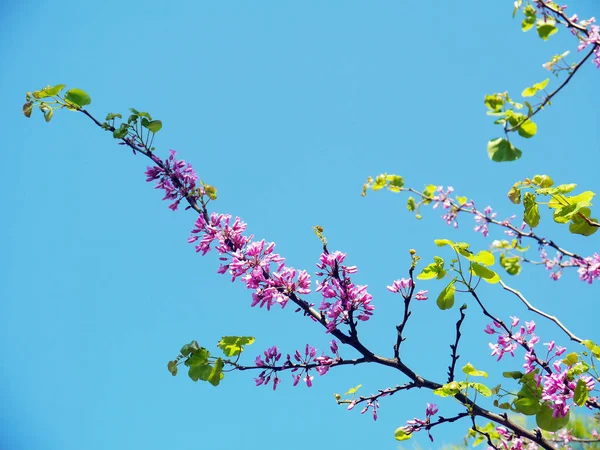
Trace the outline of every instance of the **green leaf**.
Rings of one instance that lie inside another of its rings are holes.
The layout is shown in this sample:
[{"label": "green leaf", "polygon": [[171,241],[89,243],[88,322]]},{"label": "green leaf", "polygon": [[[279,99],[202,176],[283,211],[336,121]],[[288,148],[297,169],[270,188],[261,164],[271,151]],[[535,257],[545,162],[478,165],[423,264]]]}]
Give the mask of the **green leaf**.
[{"label": "green leaf", "polygon": [[22,110],[25,117],[30,118],[32,112],[33,104],[33,103],[29,101],[24,104]]},{"label": "green leaf", "polygon": [[354,387],[349,389],[344,395],[346,395],[346,396],[355,394],[362,386],[362,384],[358,384],[358,385]]},{"label": "green leaf", "polygon": [[493,111],[500,111],[500,110],[504,104],[504,99],[501,95],[497,94],[492,94],[494,95],[486,95],[484,99],[484,103],[487,108]]},{"label": "green leaf", "polygon": [[434,257],[434,262],[423,268],[421,272],[417,277],[417,279],[422,280],[426,280],[435,278],[440,279],[445,276],[444,263],[445,263],[443,259],[437,256]]},{"label": "green leaf", "polygon": [[112,120],[116,118],[122,119],[122,115],[118,113],[108,113],[105,120],[106,121]]},{"label": "green leaf", "polygon": [[469,387],[473,388],[478,392],[485,397],[489,397],[492,396],[492,390],[488,387],[482,383],[470,382]]},{"label": "green leaf", "polygon": [[159,120],[152,120],[147,126],[147,127],[151,132],[156,133],[162,128],[162,122]]},{"label": "green leaf", "polygon": [[491,284],[495,284],[499,282],[500,278],[498,274],[492,270],[486,267],[475,262],[471,262],[471,271],[476,275],[480,277],[485,281]]},{"label": "green leaf", "polygon": [[407,203],[407,209],[411,212],[415,211],[416,207],[416,203],[414,198],[413,197],[409,197]]},{"label": "green leaf", "polygon": [[495,261],[495,257],[492,253],[488,251],[482,250],[476,255],[471,258],[472,261],[479,263],[485,266],[490,266],[494,265]]},{"label": "green leaf", "polygon": [[176,376],[178,371],[177,362],[178,361],[169,361],[168,364],[168,371],[174,376]]},{"label": "green leaf", "polygon": [[549,81],[549,77],[541,82],[537,83],[532,86],[527,88],[523,91],[521,95],[524,97],[529,97],[533,96],[539,91],[544,89],[547,85]]},{"label": "green leaf", "polygon": [[119,128],[115,129],[113,133],[113,137],[117,139],[122,139],[126,137],[128,133],[129,129],[129,128],[128,124],[122,123]]},{"label": "green leaf", "polygon": [[518,256],[510,257],[506,256],[503,252],[500,256],[499,261],[500,265],[505,269],[507,273],[514,276],[519,274],[521,270],[520,258]]},{"label": "green leaf", "polygon": [[575,403],[579,406],[584,406],[588,400],[589,394],[585,381],[580,378],[577,382],[575,390],[573,399]]},{"label": "green leaf", "polygon": [[462,370],[466,375],[473,376],[481,376],[487,378],[488,378],[488,374],[486,372],[477,370],[469,361],[462,369]]},{"label": "green leaf", "polygon": [[377,191],[384,188],[386,184],[386,180],[385,175],[380,175],[376,177],[374,182],[372,188],[373,191]]},{"label": "green leaf", "polygon": [[570,410],[565,417],[554,418],[552,408],[548,404],[544,404],[536,415],[536,422],[539,427],[543,430],[550,432],[555,432],[564,427],[568,425],[570,414]]},{"label": "green leaf", "polygon": [[503,376],[506,378],[512,378],[510,379],[520,380],[524,375],[522,372],[518,371],[511,371],[507,372],[503,372]]},{"label": "green leaf", "polygon": [[571,366],[577,363],[579,360],[578,354],[574,352],[567,354],[567,356],[561,361],[567,366]]},{"label": "green leaf", "polygon": [[434,390],[433,393],[438,396],[443,397],[453,396],[460,392],[465,384],[454,381],[446,384],[439,388]]},{"label": "green leaf", "polygon": [[522,137],[527,138],[527,139],[533,137],[537,132],[537,124],[530,120],[527,120],[521,123],[520,123],[519,127],[517,130],[518,134]]},{"label": "green leaf", "polygon": [[513,405],[517,411],[525,415],[533,415],[538,413],[542,407],[539,403],[538,399],[533,397],[523,397],[514,401]]},{"label": "green leaf", "polygon": [[519,204],[521,201],[521,191],[519,187],[517,186],[521,184],[519,181],[519,183],[515,183],[511,188],[508,193],[508,197],[510,201],[514,204]]},{"label": "green leaf", "polygon": [[454,279],[445,287],[439,295],[437,299],[437,303],[438,307],[442,310],[446,310],[451,308],[454,304],[455,286],[456,279]]},{"label": "green leaf", "polygon": [[206,380],[214,386],[218,386],[220,382],[224,377],[222,370],[224,365],[222,359],[218,358],[215,362],[215,364]]},{"label": "green leaf", "polygon": [[404,186],[404,181],[403,177],[396,175],[387,175],[386,177],[388,184],[389,189],[393,192],[400,192],[402,187]]},{"label": "green leaf", "polygon": [[203,365],[192,367],[188,370],[188,375],[192,380],[196,382],[199,380],[207,381],[212,371],[213,367],[208,363]]},{"label": "green leaf", "polygon": [[584,207],[579,210],[577,214],[573,215],[571,219],[572,223],[569,225],[569,231],[574,234],[577,234],[585,236],[590,236],[598,231],[598,227],[590,225],[584,218],[587,218],[594,222],[598,223],[598,219],[590,217],[591,213],[591,209]]},{"label": "green leaf", "polygon": [[535,8],[531,7],[533,6],[528,4],[524,11],[525,18],[523,20],[521,25],[523,33],[524,32],[525,32],[532,28],[535,23],[536,17],[536,12]]},{"label": "green leaf", "polygon": [[412,437],[412,433],[407,433],[404,428],[405,427],[401,427],[396,430],[394,435],[396,440],[400,441],[404,441],[409,439]]},{"label": "green leaf", "polygon": [[574,196],[566,197],[561,195],[556,197],[549,201],[548,206],[551,208],[561,208],[567,205],[577,204],[583,207],[586,206],[591,206],[591,201],[595,195],[595,193],[591,191],[586,191]]},{"label": "green leaf", "polygon": [[524,194],[523,200],[524,208],[525,207],[523,221],[532,228],[538,227],[540,220],[539,208],[536,200],[536,196],[529,192]]},{"label": "green leaf", "polygon": [[190,355],[185,362],[185,365],[189,367],[194,367],[203,365],[208,363],[208,359],[211,353],[205,348],[199,348],[201,349],[197,352]]},{"label": "green leaf", "polygon": [[435,239],[434,242],[437,245],[435,246],[442,247],[448,245],[452,246],[453,248],[454,244],[453,241],[452,241],[448,239]]},{"label": "green leaf", "polygon": [[490,141],[488,143],[487,149],[489,158],[496,162],[506,162],[518,160],[522,156],[522,152],[511,144],[507,139],[502,138],[498,138]]},{"label": "green leaf", "polygon": [[204,185],[204,189],[207,196],[212,200],[216,200],[217,198],[217,188],[213,186],[205,184]]},{"label": "green leaf", "polygon": [[255,341],[255,337],[244,336],[240,337],[236,336],[224,336],[217,345],[223,352],[227,357],[235,356],[241,353],[244,349],[243,347],[247,345],[251,345]]},{"label": "green leaf", "polygon": [[34,98],[38,99],[43,98],[51,97],[55,96],[60,93],[60,91],[67,85],[63,84],[58,84],[60,85],[52,86],[48,86],[42,89],[43,90],[35,91],[33,94]]},{"label": "green leaf", "polygon": [[66,92],[65,96],[65,100],[72,104],[73,104],[79,107],[82,107],[91,103],[91,99],[89,95],[84,91],[76,88],[73,88]]},{"label": "green leaf", "polygon": [[47,107],[43,109],[42,109],[44,116],[46,122],[50,122],[51,119],[53,115],[54,111],[52,108],[46,105]]},{"label": "green leaf", "polygon": [[580,343],[583,345],[589,350],[591,351],[596,345],[595,344],[593,341],[589,340],[585,339],[587,340],[584,340]]},{"label": "green leaf", "polygon": [[559,30],[555,25],[556,21],[554,19],[548,18],[542,19],[537,21],[536,26],[537,31],[540,38],[547,41],[549,37],[554,34]]}]

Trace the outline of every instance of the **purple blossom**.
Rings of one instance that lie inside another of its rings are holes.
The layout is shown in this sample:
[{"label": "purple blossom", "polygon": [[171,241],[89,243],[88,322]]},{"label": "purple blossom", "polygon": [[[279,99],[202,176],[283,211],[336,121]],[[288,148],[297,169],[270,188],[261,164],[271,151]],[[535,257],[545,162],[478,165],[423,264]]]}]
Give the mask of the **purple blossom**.
[{"label": "purple blossom", "polygon": [[355,285],[348,276],[357,272],[356,266],[343,266],[346,254],[336,251],[332,253],[323,252],[320,257],[320,261],[316,266],[321,270],[315,275],[324,277],[322,281],[317,281],[316,291],[321,293],[323,299],[318,309],[328,318],[327,331],[331,332],[341,324],[349,324],[355,319],[365,321],[369,319],[375,306],[371,305],[372,297],[367,291],[367,286]]},{"label": "purple blossom", "polygon": [[474,229],[475,232],[481,232],[485,238],[489,235],[488,223],[496,217],[497,213],[492,213],[492,208],[489,206],[487,206],[482,213],[478,211],[474,214],[474,219],[477,224]]},{"label": "purple blossom", "polygon": [[184,198],[188,198],[196,200],[200,195],[204,195],[203,187],[197,188],[196,184],[198,177],[191,165],[182,160],[175,159],[176,151],[170,149],[168,158],[164,161],[160,161],[157,157],[153,157],[158,164],[152,167],[148,167],[145,173],[147,182],[158,180],[155,189],[161,189],[166,193],[162,200],[175,200],[168,206],[173,211],[177,210],[180,203]]},{"label": "purple blossom", "polygon": [[428,299],[428,290],[419,290],[415,296],[415,299],[419,301],[424,301]]}]

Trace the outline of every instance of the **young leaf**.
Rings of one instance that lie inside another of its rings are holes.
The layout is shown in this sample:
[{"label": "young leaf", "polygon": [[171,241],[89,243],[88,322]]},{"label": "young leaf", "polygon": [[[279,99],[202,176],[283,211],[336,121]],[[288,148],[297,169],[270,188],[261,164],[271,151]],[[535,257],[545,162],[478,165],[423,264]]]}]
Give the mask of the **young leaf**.
[{"label": "young leaf", "polygon": [[244,336],[240,337],[236,336],[224,336],[217,345],[223,352],[227,357],[237,356],[239,354],[244,350],[244,346],[253,344],[255,340],[255,337]]},{"label": "young leaf", "polygon": [[529,192],[524,194],[523,200],[524,208],[525,207],[523,221],[532,228],[538,227],[540,221],[540,217],[538,205],[536,201],[536,196]]},{"label": "young leaf", "polygon": [[224,365],[222,359],[218,358],[215,362],[215,364],[206,380],[214,386],[218,386],[220,382],[224,377],[222,370]]},{"label": "young leaf", "polygon": [[485,397],[489,397],[492,396],[492,390],[488,387],[485,385],[481,383],[471,382],[470,384],[469,382],[469,387],[473,388],[478,392]]},{"label": "young leaf", "polygon": [[471,262],[471,272],[480,277],[485,281],[491,284],[495,284],[499,282],[500,278],[498,274],[492,270],[482,265],[475,262]]},{"label": "young leaf", "polygon": [[590,217],[591,213],[590,209],[586,207],[582,207],[578,212],[578,213],[572,216],[571,221],[572,222],[569,226],[569,231],[574,234],[577,234],[585,236],[590,236],[598,231],[598,227],[589,224],[586,218],[598,224],[598,219]]},{"label": "young leaf", "polygon": [[536,414],[540,411],[541,407],[537,398],[533,397],[523,397],[514,401],[513,405],[517,411],[525,415],[532,415]]},{"label": "young leaf", "polygon": [[584,406],[587,401],[589,396],[589,392],[585,381],[580,378],[577,382],[575,390],[573,399],[575,403],[579,406]]},{"label": "young leaf", "polygon": [[358,385],[354,387],[349,389],[344,395],[346,395],[346,396],[355,394],[362,386],[362,384],[358,384]]},{"label": "young leaf", "polygon": [[496,162],[505,162],[514,161],[518,159],[522,156],[522,152],[511,144],[507,139],[502,138],[498,138],[492,140],[488,142],[487,150],[489,158]]},{"label": "young leaf", "polygon": [[564,427],[568,424],[570,415],[570,410],[565,417],[560,417],[554,418],[552,408],[548,404],[544,404],[536,414],[536,422],[539,427],[543,430],[551,432],[555,432]]},{"label": "young leaf", "polygon": [[441,310],[445,310],[450,309],[454,305],[455,285],[456,279],[454,279],[445,287],[439,295],[437,299],[437,305]]},{"label": "young leaf", "polygon": [[404,428],[405,427],[401,427],[396,430],[394,435],[396,440],[401,441],[407,440],[411,438],[412,437],[412,433],[407,433]]},{"label": "young leaf", "polygon": [[537,31],[540,38],[547,41],[549,37],[554,34],[559,30],[555,25],[556,21],[550,18],[546,18],[537,21],[536,26]]},{"label": "young leaf", "polygon": [[82,107],[91,103],[91,99],[89,95],[84,91],[76,88],[73,88],[66,92],[65,96],[65,100],[70,103],[75,105],[78,107]]},{"label": "young leaf", "polygon": [[524,97],[529,97],[533,96],[539,91],[544,89],[547,85],[549,81],[549,77],[541,82],[537,83],[532,86],[527,88],[523,91],[521,95]]},{"label": "young leaf", "polygon": [[475,369],[475,368],[469,361],[462,369],[462,370],[466,375],[473,376],[481,376],[487,378],[488,378],[488,374],[486,372]]}]

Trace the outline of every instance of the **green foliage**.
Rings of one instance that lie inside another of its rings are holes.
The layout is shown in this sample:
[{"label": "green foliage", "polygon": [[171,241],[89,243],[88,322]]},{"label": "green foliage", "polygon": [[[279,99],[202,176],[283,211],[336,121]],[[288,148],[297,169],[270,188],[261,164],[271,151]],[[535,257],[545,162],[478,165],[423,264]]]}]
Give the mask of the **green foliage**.
[{"label": "green foliage", "polygon": [[404,185],[404,180],[402,176],[384,173],[379,175],[373,179],[372,177],[368,177],[367,182],[363,185],[362,196],[366,196],[367,191],[370,187],[373,191],[377,191],[386,188],[393,192],[401,192]]},{"label": "green foliage", "polygon": [[401,427],[396,430],[394,435],[396,440],[401,441],[407,440],[411,438],[412,437],[412,433],[407,433],[403,426]]},{"label": "green foliage", "polygon": [[462,369],[463,373],[464,373],[469,376],[481,376],[487,378],[488,378],[488,374],[486,372],[475,369],[475,368],[471,363],[467,363]]},{"label": "green foliage", "polygon": [[221,340],[217,345],[223,352],[227,357],[237,356],[244,350],[244,346],[253,344],[255,340],[255,337],[242,336],[244,337],[232,336],[224,336]]},{"label": "green foliage", "polygon": [[508,162],[518,160],[522,155],[522,151],[515,147],[511,142],[504,138],[497,138],[489,141],[487,149],[489,158],[496,162]]},{"label": "green foliage", "polygon": [[538,34],[541,39],[546,40],[552,35],[558,32],[558,28],[556,26],[556,21],[551,18],[547,17],[536,22],[536,27]]},{"label": "green foliage", "polygon": [[499,282],[500,278],[498,274],[492,270],[480,264],[475,262],[471,262],[470,268],[472,273],[480,277],[485,281],[491,284],[495,284]]},{"label": "green foliage", "polygon": [[524,97],[531,97],[537,94],[538,91],[545,89],[549,81],[549,77],[541,82],[535,84],[523,90],[522,94],[520,94]]},{"label": "green foliage", "polygon": [[[600,225],[596,219],[591,217],[592,213],[590,207],[592,205],[591,201],[596,194],[590,190],[571,196],[565,195],[576,189],[576,184],[562,184],[555,187],[552,178],[547,175],[536,175],[530,179],[514,183],[507,195],[513,203],[518,204],[523,198],[524,212],[523,221],[533,228],[537,227],[541,221],[538,197],[542,196],[550,198],[546,204],[549,208],[554,210],[553,215],[554,222],[563,224],[570,222],[569,231],[574,234],[589,236],[597,231]],[[524,189],[529,190],[523,194]]]},{"label": "green foliage", "polygon": [[521,270],[521,265],[520,260],[522,259],[518,256],[507,256],[504,252],[500,256],[499,261],[500,265],[505,269],[507,273],[514,276],[519,274]]},{"label": "green foliage", "polygon": [[68,103],[68,104],[76,106],[78,109],[91,103],[91,99],[89,95],[84,91],[76,88],[73,88],[67,91],[65,95],[65,99]]},{"label": "green foliage", "polygon": [[425,280],[436,278],[437,279],[441,279],[445,276],[446,272],[444,269],[444,260],[438,256],[434,256],[434,262],[430,264],[423,268],[421,272],[416,279]]},{"label": "green foliage", "polygon": [[536,422],[537,426],[546,431],[551,432],[555,432],[563,428],[569,423],[570,410],[565,417],[553,417],[553,410],[549,403],[544,403],[536,415]]},{"label": "green foliage", "polygon": [[526,192],[523,198],[524,212],[523,221],[532,228],[534,228],[538,226],[540,222],[540,216],[539,209],[538,205],[536,201],[536,196],[530,192]]},{"label": "green foliage", "polygon": [[344,395],[349,396],[347,395],[352,395],[356,394],[356,393],[362,386],[362,384],[358,384],[358,385],[354,387],[349,389]]},{"label": "green foliage", "polygon": [[456,279],[454,279],[445,287],[439,295],[436,303],[438,307],[442,310],[446,310],[452,308],[454,304],[455,290],[455,285]]},{"label": "green foliage", "polygon": [[[168,362],[167,369],[174,377],[178,372],[178,365],[183,364],[189,368],[188,373],[189,378],[195,382],[200,381],[205,381],[214,386],[219,385],[224,376],[223,369],[226,363],[235,366],[236,361],[224,360],[220,357],[211,356],[210,351],[203,347],[199,346],[198,342],[194,340],[182,347],[179,354],[175,360]],[[255,338],[246,336],[224,336],[217,345],[227,357],[239,356],[246,345],[251,345],[255,340]]]}]

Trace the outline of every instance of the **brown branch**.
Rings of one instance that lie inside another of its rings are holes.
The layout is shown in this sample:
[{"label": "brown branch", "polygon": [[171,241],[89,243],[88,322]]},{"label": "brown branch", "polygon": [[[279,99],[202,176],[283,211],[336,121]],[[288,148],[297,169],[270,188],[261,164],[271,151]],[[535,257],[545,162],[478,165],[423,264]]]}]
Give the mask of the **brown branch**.
[{"label": "brown branch", "polygon": [[582,339],[581,339],[575,335],[562,324],[558,318],[547,313],[535,307],[517,290],[506,285],[501,279],[499,283],[503,289],[513,294],[521,300],[529,310],[553,322],[572,340],[578,343],[582,344]]}]

